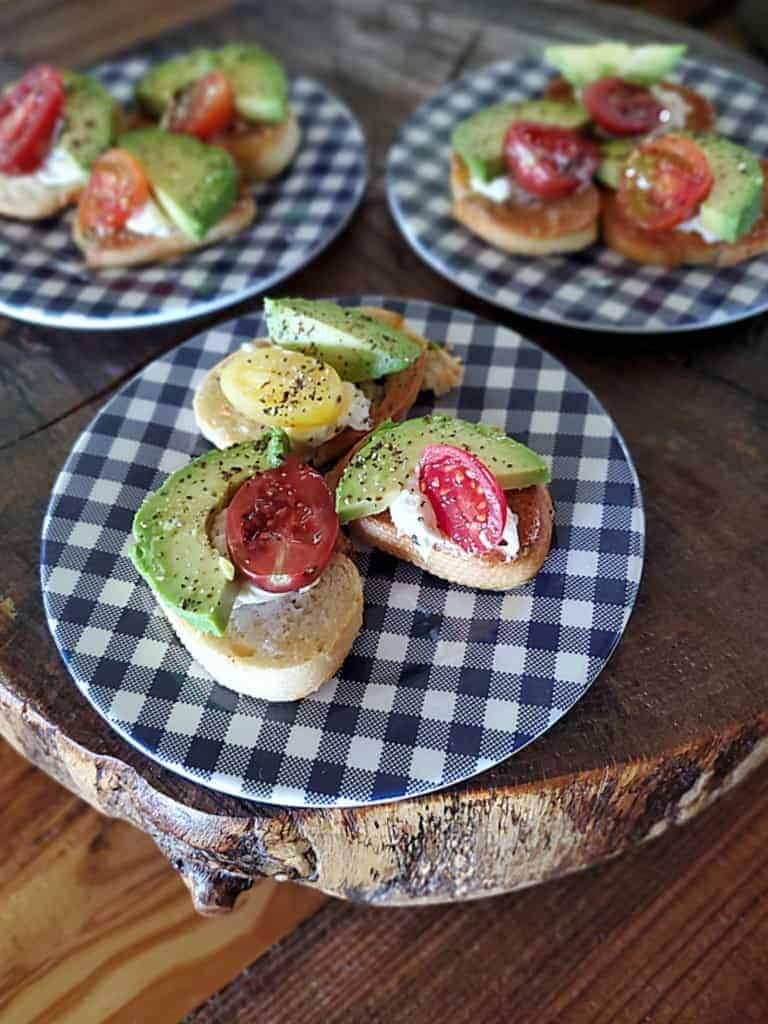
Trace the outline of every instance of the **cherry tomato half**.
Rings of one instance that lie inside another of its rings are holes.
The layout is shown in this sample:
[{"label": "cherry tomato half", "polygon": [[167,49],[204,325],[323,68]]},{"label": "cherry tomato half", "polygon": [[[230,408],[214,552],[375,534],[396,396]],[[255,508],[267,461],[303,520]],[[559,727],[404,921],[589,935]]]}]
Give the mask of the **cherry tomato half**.
[{"label": "cherry tomato half", "polygon": [[590,181],[601,161],[601,156],[597,145],[577,131],[519,120],[510,127],[505,140],[505,156],[508,169],[520,186],[530,193],[549,199],[563,198]]},{"label": "cherry tomato half", "polygon": [[340,531],[332,494],[320,473],[291,456],[281,466],[251,478],[238,489],[227,510],[226,528],[229,553],[234,565],[261,589],[275,593],[287,593],[308,585],[318,577],[330,559]]},{"label": "cherry tomato half", "polygon": [[635,224],[649,230],[662,230],[672,228],[693,216],[702,200],[706,198],[713,185],[713,175],[705,152],[690,139],[681,136],[667,135],[641,144],[629,156],[619,183],[618,201],[623,212]]},{"label": "cherry tomato half", "polygon": [[149,195],[149,184],[143,169],[137,160],[126,150],[114,148],[104,153],[95,163],[88,183],[80,199],[77,212],[77,219],[83,231],[103,237],[113,234],[125,225],[131,214],[145,204]]},{"label": "cherry tomato half", "polygon": [[235,111],[235,98],[233,89],[228,79],[221,71],[213,70],[204,75],[188,88],[176,99],[168,114],[167,122],[169,131],[190,134],[202,139],[207,139],[224,130],[232,121]]},{"label": "cherry tomato half", "polygon": [[64,105],[65,91],[61,74],[56,68],[46,65],[39,65],[29,70],[11,89],[0,98],[0,171],[11,174],[32,173],[43,162],[51,143],[55,127]]},{"label": "cherry tomato half", "polygon": [[419,465],[419,478],[421,490],[427,497],[434,511],[438,527],[453,542],[470,554],[484,553],[499,544],[505,527],[508,507],[505,496],[494,475],[477,456],[460,448],[446,444],[428,444],[422,453]]},{"label": "cherry tomato half", "polygon": [[649,89],[625,81],[619,77],[608,77],[598,78],[588,85],[583,92],[583,103],[594,122],[608,133],[615,135],[630,135],[647,133],[659,125],[663,106]]}]

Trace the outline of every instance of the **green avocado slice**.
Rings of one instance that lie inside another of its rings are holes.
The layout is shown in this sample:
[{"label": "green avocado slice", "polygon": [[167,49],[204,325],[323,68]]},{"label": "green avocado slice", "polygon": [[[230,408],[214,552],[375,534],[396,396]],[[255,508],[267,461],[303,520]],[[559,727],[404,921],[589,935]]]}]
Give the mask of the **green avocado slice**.
[{"label": "green avocado slice", "polygon": [[225,632],[236,593],[231,563],[221,557],[211,543],[208,531],[211,517],[226,506],[239,486],[254,475],[282,464],[290,446],[287,435],[279,428],[266,428],[260,439],[203,454],[169,476],[159,489],[146,498],[135,515],[133,523],[134,546],[130,554],[135,567],[161,600],[199,630],[221,636]]},{"label": "green avocado slice", "polygon": [[220,147],[204,143],[192,136],[167,132],[161,129],[141,129],[120,136],[119,145],[127,150],[139,161],[146,173],[158,202],[177,227],[195,240],[202,240],[210,229],[230,211],[238,196],[238,172],[234,160],[228,152]]},{"label": "green avocado slice", "polygon": [[353,307],[343,307],[329,301],[291,298],[279,299],[264,298],[264,307],[270,340],[279,346],[312,355],[333,366],[342,378],[353,383],[377,378],[402,371],[417,360],[422,352],[420,344],[402,331],[382,323]]},{"label": "green avocado slice", "polygon": [[347,465],[336,490],[336,509],[342,523],[383,512],[407,485],[425,447],[431,443],[450,444],[476,454],[496,477],[503,490],[517,489],[550,482],[550,472],[544,459],[529,448],[487,425],[470,423],[444,414],[433,414],[395,424],[390,421],[379,426]]},{"label": "green avocado slice", "polygon": [[738,145],[725,138],[709,134],[691,136],[707,155],[714,179],[713,187],[699,209],[701,225],[723,240],[732,243],[749,233],[762,212],[764,199],[764,175],[759,157],[744,147]]},{"label": "green avocado slice", "polygon": [[107,90],[93,77],[78,72],[64,71],[63,76],[66,96],[62,129],[57,141],[83,169],[87,175],[96,159],[113,143],[116,134],[117,104]]},{"label": "green avocado slice", "polygon": [[545,57],[577,89],[582,88],[593,81],[606,76],[617,76],[629,82],[640,85],[649,85],[659,81],[673,69],[687,49],[686,44],[649,44],[633,46],[623,42],[606,41],[595,44],[558,44],[547,47],[544,52]]}]

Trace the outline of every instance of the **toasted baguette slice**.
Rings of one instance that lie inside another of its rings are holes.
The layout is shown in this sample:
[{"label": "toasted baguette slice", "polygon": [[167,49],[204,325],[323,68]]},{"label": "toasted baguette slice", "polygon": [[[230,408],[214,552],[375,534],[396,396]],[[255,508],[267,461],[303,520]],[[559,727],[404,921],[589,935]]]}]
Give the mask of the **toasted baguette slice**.
[{"label": "toasted baguette slice", "polygon": [[733,265],[768,251],[768,161],[762,161],[765,182],[764,189],[763,212],[749,233],[734,243],[705,241],[697,232],[670,229],[651,231],[639,227],[624,216],[615,191],[606,191],[603,196],[603,238],[606,245],[633,261],[643,264],[667,266],[690,265],[714,265],[723,267]]},{"label": "toasted baguette slice", "polygon": [[[226,357],[209,371],[194,394],[193,407],[198,426],[204,437],[217,447],[222,448],[260,435],[262,425],[240,413],[229,404],[222,391],[219,380],[221,369],[230,357]],[[381,395],[371,402],[371,422],[374,427],[388,418],[402,419],[414,403],[422,384],[427,347],[426,340],[408,330],[401,315],[376,307],[362,307],[367,314],[391,326],[404,330],[422,345],[422,356],[403,371],[386,378]],[[313,451],[313,459],[318,465],[322,465],[343,454],[369,432],[346,428]]]},{"label": "toasted baguette slice", "polygon": [[[715,124],[715,111],[710,101],[703,95],[678,83],[663,80],[658,84],[666,91],[676,93],[687,104],[688,108],[684,125],[678,126],[694,132],[704,132],[711,131]],[[561,100],[574,100],[574,91],[570,83],[564,77],[555,77],[549,82],[545,92],[546,98]]]},{"label": "toasted baguette slice", "polygon": [[251,195],[243,193],[225,217],[212,227],[203,239],[198,242],[175,227],[168,236],[157,236],[137,235],[127,230],[104,240],[88,238],[84,235],[75,219],[73,226],[73,240],[83,252],[88,266],[94,268],[126,267],[175,258],[187,252],[220,242],[237,234],[253,220],[256,212],[256,205]]},{"label": "toasted baguette slice", "polygon": [[505,491],[509,508],[517,514],[520,551],[515,559],[506,562],[500,552],[492,552],[479,556],[458,553],[452,548],[436,546],[429,552],[424,552],[409,538],[398,534],[388,511],[352,521],[349,528],[354,537],[390,554],[420,567],[436,576],[452,583],[486,590],[503,591],[516,588],[533,578],[544,563],[550,548],[554,511],[548,488],[542,484],[523,489]]},{"label": "toasted baguette slice", "polygon": [[64,185],[50,185],[39,181],[34,174],[14,175],[0,174],[0,215],[23,220],[40,220],[54,215],[76,201],[83,190],[85,182],[75,182]]},{"label": "toasted baguette slice", "polygon": [[279,608],[273,603],[241,606],[233,611],[224,637],[201,632],[161,602],[161,606],[177,635],[193,657],[223,686],[249,696],[270,701],[290,701],[300,699],[317,690],[336,673],[344,661],[362,625],[363,607],[362,583],[355,564],[337,550],[315,587],[302,594],[281,598]]},{"label": "toasted baguette slice", "polygon": [[451,185],[453,200],[453,216],[473,232],[491,244],[509,253],[542,256],[581,250],[594,243],[598,234],[599,208],[599,192],[592,183],[584,189],[562,199],[545,200],[522,203],[511,200],[500,203],[471,190],[469,170],[461,157],[454,152],[451,163]]},{"label": "toasted baguette slice", "polygon": [[263,180],[272,178],[280,174],[292,161],[297,151],[300,140],[300,129],[295,116],[291,110],[286,120],[278,124],[259,127],[249,131],[225,133],[211,140],[229,151],[235,160],[243,176],[249,180]]}]

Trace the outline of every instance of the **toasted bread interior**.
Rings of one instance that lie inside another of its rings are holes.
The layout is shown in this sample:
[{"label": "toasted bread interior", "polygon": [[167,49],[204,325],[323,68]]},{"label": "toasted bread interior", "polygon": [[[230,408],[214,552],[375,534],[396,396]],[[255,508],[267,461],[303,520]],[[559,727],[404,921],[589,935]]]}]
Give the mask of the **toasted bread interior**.
[{"label": "toasted bread interior", "polygon": [[263,180],[272,178],[280,174],[292,161],[297,151],[300,141],[300,129],[294,113],[290,111],[286,120],[278,124],[261,126],[245,131],[224,133],[211,140],[229,151],[237,163],[241,173],[247,180]]},{"label": "toasted bread interior", "polygon": [[169,608],[161,605],[175,631],[192,656],[223,686],[250,696],[270,701],[288,701],[300,699],[317,690],[336,673],[346,657],[362,624],[363,602],[362,582],[354,563],[338,550],[313,588],[301,594],[289,595],[263,605],[243,605],[234,610],[223,638],[201,632]]},{"label": "toasted bread interior", "polygon": [[125,267],[172,259],[194,250],[231,238],[251,223],[256,213],[256,206],[251,194],[243,192],[232,208],[199,242],[175,227],[170,234],[163,236],[139,235],[129,231],[122,231],[115,235],[102,239],[91,238],[84,235],[76,219],[73,226],[73,237],[77,245],[84,253],[87,265],[93,268]]},{"label": "toasted bread interior", "polygon": [[398,534],[388,511],[354,520],[350,524],[350,530],[354,537],[390,554],[418,566],[434,575],[453,583],[481,589],[502,591],[516,588],[534,577],[544,563],[551,545],[554,512],[549,489],[544,484],[505,492],[509,508],[518,516],[519,553],[514,559],[506,561],[502,553],[495,551],[479,556],[470,556],[448,545],[437,545],[430,551],[422,551],[411,538]]},{"label": "toasted bread interior", "polygon": [[454,151],[451,162],[451,183],[454,217],[473,232],[491,244],[510,253],[528,255],[547,255],[582,250],[597,240],[600,202],[598,190],[593,184],[565,198],[553,200],[532,200],[528,203],[512,201],[496,202],[479,193],[472,191],[469,170],[461,157]]}]

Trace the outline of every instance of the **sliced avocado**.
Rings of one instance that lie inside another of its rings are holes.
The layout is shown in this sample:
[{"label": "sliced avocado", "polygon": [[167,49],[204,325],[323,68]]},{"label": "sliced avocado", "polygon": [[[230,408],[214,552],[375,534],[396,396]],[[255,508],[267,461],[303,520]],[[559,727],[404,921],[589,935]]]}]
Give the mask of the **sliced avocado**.
[{"label": "sliced avocado", "polygon": [[119,145],[127,150],[140,162],[146,173],[158,202],[177,227],[195,240],[200,240],[232,207],[238,195],[238,172],[233,159],[227,151],[219,147],[205,144],[193,136],[170,133],[160,129],[142,129],[120,136]]},{"label": "sliced avocado", "polygon": [[216,64],[228,78],[235,92],[235,103],[237,111],[248,120],[259,122],[276,123],[285,120],[287,113],[288,82],[282,64],[273,56],[256,44],[231,44],[223,47],[215,53]]},{"label": "sliced avocado", "polygon": [[764,175],[759,157],[747,149],[721,137],[707,134],[692,136],[706,154],[714,177],[713,187],[701,205],[699,215],[701,225],[726,242],[735,242],[750,231],[762,213],[764,200]]},{"label": "sliced avocado", "polygon": [[413,363],[421,355],[421,346],[404,332],[379,322],[358,309],[340,306],[326,300],[286,299],[264,299],[264,305],[269,336],[275,344],[312,355],[333,366],[344,380],[357,382],[374,379],[401,371]]},{"label": "sliced avocado", "polygon": [[160,599],[199,630],[221,636],[225,632],[237,589],[232,580],[231,563],[221,557],[211,542],[208,531],[212,515],[226,506],[237,488],[253,475],[282,464],[289,446],[286,434],[277,428],[267,428],[258,440],[206,453],[170,475],[159,489],[145,499],[133,520],[134,545],[131,555],[134,565]]},{"label": "sliced avocado", "polygon": [[602,184],[613,189],[617,189],[626,158],[639,142],[639,139],[630,139],[626,138],[602,142],[600,146],[603,159],[596,173],[597,180]]},{"label": "sliced avocado", "polygon": [[213,51],[206,48],[197,48],[185,54],[174,57],[151,68],[137,83],[135,97],[138,104],[149,117],[160,118],[168,105],[177,93],[191,85],[216,66]]},{"label": "sliced avocado", "polygon": [[388,508],[398,493],[405,489],[424,449],[430,443],[446,443],[465,449],[478,456],[493,473],[503,490],[516,489],[550,481],[550,473],[543,458],[525,446],[489,426],[471,423],[443,414],[434,414],[393,424],[390,420],[376,429],[365,444],[350,461],[343,474],[336,490],[336,507],[341,523],[376,514]]},{"label": "sliced avocado", "polygon": [[467,165],[472,177],[487,182],[504,173],[504,139],[513,122],[525,120],[571,128],[578,128],[588,123],[589,116],[583,107],[576,102],[543,99],[519,102],[503,102],[481,110],[458,124],[453,131],[452,140],[453,147]]},{"label": "sliced avocado", "polygon": [[116,134],[117,106],[109,92],[94,78],[78,72],[64,71],[63,76],[66,96],[61,133],[57,141],[87,173],[100,154],[112,145]]},{"label": "sliced avocado", "polygon": [[640,85],[650,85],[660,80],[672,70],[686,51],[685,44],[651,44],[632,46],[624,42],[607,41],[595,44],[559,44],[546,47],[544,57],[577,89],[605,76],[617,76],[627,81]]}]

